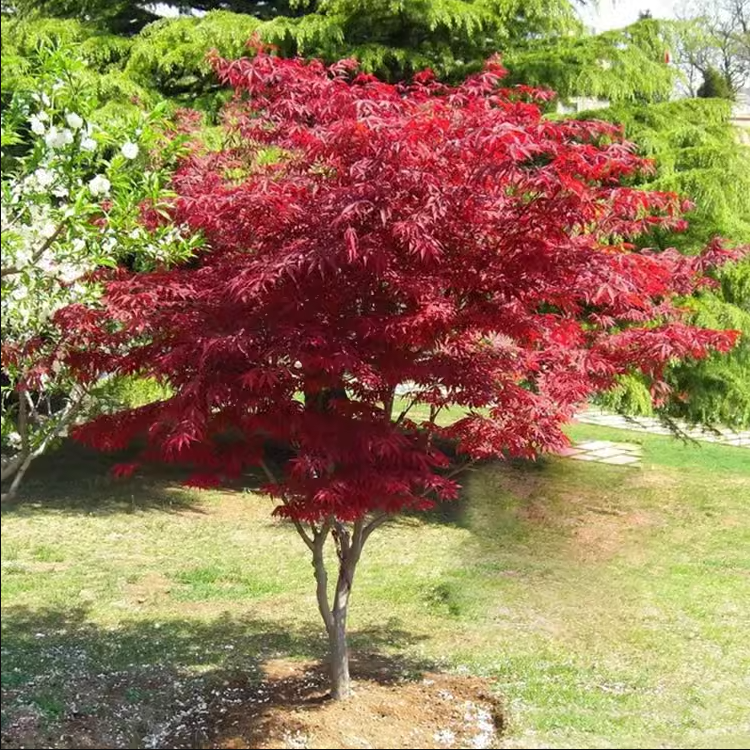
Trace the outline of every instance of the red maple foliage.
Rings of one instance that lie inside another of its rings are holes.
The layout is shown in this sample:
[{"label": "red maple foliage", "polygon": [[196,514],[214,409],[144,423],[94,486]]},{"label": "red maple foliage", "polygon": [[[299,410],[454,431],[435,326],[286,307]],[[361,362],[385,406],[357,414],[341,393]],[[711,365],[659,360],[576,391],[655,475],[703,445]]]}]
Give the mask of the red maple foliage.
[{"label": "red maple foliage", "polygon": [[[85,380],[105,372],[147,374],[169,383],[175,395],[156,404],[100,418],[78,430],[76,437],[100,449],[118,450],[145,433],[144,460],[188,463],[196,469],[190,484],[211,487],[261,464],[269,476],[265,489],[281,502],[277,512],[292,519],[315,558],[320,608],[336,655],[354,569],[368,534],[394,512],[456,497],[458,489],[441,446],[451,443],[466,460],[556,452],[568,443],[561,427],[590,395],[611,387],[620,374],[638,371],[650,378],[656,398],[665,396],[664,367],[675,358],[695,358],[732,347],[736,334],[687,326],[678,299],[706,281],[705,270],[730,255],[718,242],[696,257],[637,249],[633,240],[657,226],[683,227],[678,196],[624,187],[628,177],[650,167],[609,123],[544,120],[539,104],[550,94],[525,87],[501,88],[504,71],[497,59],[456,88],[441,84],[426,71],[409,84],[391,85],[359,72],[349,59],[333,65],[276,58],[260,49],[253,59],[213,60],[220,79],[238,92],[223,114],[228,144],[221,152],[197,148],[175,175],[174,221],[204,233],[210,249],[185,266],[144,274],[119,273],[108,281],[101,308],[70,307],[57,315],[68,331],[66,362]],[[331,533],[342,564],[333,605],[329,605],[320,549]],[[265,455],[268,443],[284,445],[292,455],[274,467]],[[442,427],[438,415],[455,405],[467,415]],[[349,678],[334,667],[334,694],[346,695]],[[402,384],[410,384],[402,399],[394,396]]]}]

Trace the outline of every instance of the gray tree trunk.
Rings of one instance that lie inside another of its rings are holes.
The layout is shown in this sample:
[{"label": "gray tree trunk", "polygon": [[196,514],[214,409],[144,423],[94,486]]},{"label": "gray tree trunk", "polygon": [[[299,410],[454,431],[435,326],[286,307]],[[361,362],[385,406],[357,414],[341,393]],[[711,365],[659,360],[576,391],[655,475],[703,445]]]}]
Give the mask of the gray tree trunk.
[{"label": "gray tree trunk", "polygon": [[[351,696],[351,682],[349,668],[349,658],[346,627],[350,594],[355,572],[366,536],[363,521],[356,522],[350,530],[342,523],[332,520],[323,525],[311,541],[311,545],[317,588],[317,596],[318,606],[325,625],[329,640],[329,662],[332,698],[336,700],[346,699]],[[332,606],[329,600],[327,574],[324,557],[324,546],[330,532],[335,540],[339,564],[336,586]]]},{"label": "gray tree trunk", "polygon": [[333,614],[333,627],[329,634],[331,694],[333,699],[338,700],[346,699],[351,696],[351,683],[349,669],[349,658],[346,627],[348,602],[341,608],[335,608]]}]

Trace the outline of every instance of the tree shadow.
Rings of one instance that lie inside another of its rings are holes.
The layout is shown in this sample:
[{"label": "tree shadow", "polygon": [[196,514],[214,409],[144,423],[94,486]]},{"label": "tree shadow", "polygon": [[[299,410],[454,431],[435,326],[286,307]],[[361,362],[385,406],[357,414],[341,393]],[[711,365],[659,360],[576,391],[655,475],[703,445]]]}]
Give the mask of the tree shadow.
[{"label": "tree shadow", "polygon": [[551,462],[547,457],[542,457],[534,461],[523,459],[489,460],[478,463],[455,477],[461,486],[459,496],[454,500],[436,503],[434,507],[425,511],[408,511],[403,514],[407,517],[433,524],[444,525],[467,530],[476,531],[476,523],[472,520],[470,511],[472,502],[472,483],[475,477],[485,475],[489,469],[504,476],[510,484],[521,477],[526,482],[532,482],[539,488],[547,478]]},{"label": "tree shadow", "polygon": [[150,510],[176,512],[188,510],[200,512],[200,505],[180,483],[185,478],[185,471],[175,467],[144,467],[132,478],[126,481],[115,477],[111,471],[117,464],[132,461],[135,455],[134,451],[107,454],[89,449],[71,440],[65,440],[59,449],[42,456],[35,461],[13,499],[3,501],[1,514],[30,515],[51,509],[58,512],[102,515]]},{"label": "tree shadow", "polygon": [[[291,622],[224,615],[216,619],[127,620],[109,628],[89,621],[85,608],[32,610],[21,606],[4,609],[2,624],[3,747],[101,748],[106,747],[213,747],[240,732],[246,747],[266,735],[275,707],[315,710],[327,702],[324,661],[328,643],[321,630]],[[417,679],[434,664],[398,653],[422,639],[393,623],[352,633],[352,677],[384,684]]]}]

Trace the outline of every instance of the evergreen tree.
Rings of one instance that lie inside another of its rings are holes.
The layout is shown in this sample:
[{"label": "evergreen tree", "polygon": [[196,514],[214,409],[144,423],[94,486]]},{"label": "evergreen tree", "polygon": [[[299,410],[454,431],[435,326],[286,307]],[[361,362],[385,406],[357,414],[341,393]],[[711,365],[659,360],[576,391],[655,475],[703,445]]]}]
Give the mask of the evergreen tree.
[{"label": "evergreen tree", "polygon": [[[654,230],[645,240],[646,244],[661,249],[675,247],[685,254],[692,254],[716,236],[722,236],[737,244],[750,244],[750,149],[741,143],[731,121],[731,102],[724,100],[685,99],[680,101],[637,107],[619,107],[582,114],[583,119],[602,119],[623,124],[626,137],[638,144],[641,154],[655,160],[655,173],[640,178],[638,184],[649,189],[672,191],[689,198],[696,205],[687,215],[689,226],[686,232]],[[750,258],[746,258],[719,273],[716,287],[704,289],[688,300],[696,323],[712,327],[737,329],[744,332],[739,345],[727,358],[710,357],[702,362],[672,368],[670,380],[677,398],[671,399],[663,411],[668,415],[682,417],[695,422],[714,422],[745,428],[750,424]],[[650,397],[642,383],[629,377],[615,393],[608,403],[628,412],[650,413]]]},{"label": "evergreen tree", "polygon": [[580,34],[549,36],[530,41],[524,45],[513,46],[503,58],[513,81],[552,88],[563,100],[577,96],[598,97],[614,102],[651,102],[668,99],[673,90],[676,77],[675,70],[666,63],[671,34],[670,26],[651,19],[643,19],[626,28],[608,31],[598,35]]},{"label": "evergreen tree", "polygon": [[705,72],[703,78],[703,82],[697,91],[697,96],[701,98],[712,98],[735,99],[730,85],[720,72],[713,67],[709,67]]},{"label": "evergreen tree", "polygon": [[[223,54],[238,56],[234,35],[257,30],[262,39],[277,46],[284,56],[302,55],[331,61],[344,56],[356,56],[364,69],[390,79],[400,79],[426,67],[433,67],[439,75],[459,78],[480,67],[483,60],[494,53],[533,39],[583,30],[570,0],[402,0],[396,4],[390,0],[282,0],[268,3],[249,1],[171,3],[181,16],[157,20],[153,14],[147,15],[139,3],[98,0],[47,0],[41,4],[23,0],[16,4],[19,20],[33,21],[41,13],[79,21],[101,32],[128,34],[145,29],[142,39],[134,39],[140,72],[163,76],[164,68],[170,68],[169,87],[198,73],[204,79],[208,71],[202,61],[206,52],[214,46]],[[209,11],[205,16],[197,17],[195,11]]]},{"label": "evergreen tree", "polygon": [[[93,69],[107,75],[123,73],[133,84],[164,96],[180,98],[191,106],[208,106],[199,98],[217,91],[205,54],[213,48],[232,58],[246,53],[245,42],[254,33],[276,46],[285,57],[297,54],[332,60],[347,56],[357,57],[363,69],[394,81],[429,66],[441,77],[456,80],[479,67],[485,58],[500,51],[515,80],[553,87],[563,98],[579,95],[606,97],[612,101],[651,101],[666,97],[673,86],[673,71],[663,63],[665,42],[659,22],[645,20],[626,29],[597,36],[587,35],[568,0],[476,0],[405,0],[397,5],[387,0],[322,0],[317,3],[300,1],[288,7],[278,3],[273,8],[291,13],[263,19],[254,14],[214,10],[201,17],[190,15],[156,20],[134,35],[113,34],[103,15],[90,21],[52,19],[24,12],[3,22],[3,68],[11,79],[3,85],[11,88],[18,62],[31,53],[41,41],[78,42]],[[115,5],[105,7],[114,13]]]}]

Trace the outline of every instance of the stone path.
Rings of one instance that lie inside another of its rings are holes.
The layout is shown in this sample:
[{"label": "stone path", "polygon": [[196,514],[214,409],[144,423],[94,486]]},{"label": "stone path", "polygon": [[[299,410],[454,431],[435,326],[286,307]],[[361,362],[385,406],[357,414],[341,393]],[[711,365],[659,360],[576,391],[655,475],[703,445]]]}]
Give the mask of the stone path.
[{"label": "stone path", "polygon": [[[642,457],[642,450],[640,445],[633,443],[604,440],[591,440],[577,443],[560,454],[575,460],[588,461],[614,465],[626,465],[635,466],[640,464]],[[673,434],[656,419],[647,417],[629,418],[591,407],[577,415],[578,422],[653,434],[668,435]],[[711,442],[750,449],[750,431],[735,432],[724,428],[716,432],[706,431],[678,422],[678,426],[689,436],[698,441]]]},{"label": "stone path", "polygon": [[575,444],[561,453],[561,455],[575,460],[590,461],[613,465],[635,465],[640,463],[642,456],[641,446],[633,443],[608,441],[586,441]]},{"label": "stone path", "polygon": [[[665,435],[671,434],[669,429],[661,425],[658,419],[646,417],[629,418],[617,414],[613,414],[594,407],[590,407],[577,415],[576,419],[580,422],[640,432]],[[679,421],[675,422],[685,434],[697,441],[710,442],[728,445],[750,449],[750,431],[743,431],[737,432],[724,428],[716,432],[704,430],[698,427],[692,427]]]}]

